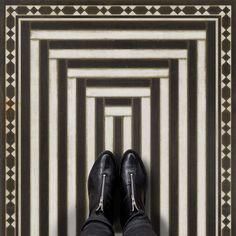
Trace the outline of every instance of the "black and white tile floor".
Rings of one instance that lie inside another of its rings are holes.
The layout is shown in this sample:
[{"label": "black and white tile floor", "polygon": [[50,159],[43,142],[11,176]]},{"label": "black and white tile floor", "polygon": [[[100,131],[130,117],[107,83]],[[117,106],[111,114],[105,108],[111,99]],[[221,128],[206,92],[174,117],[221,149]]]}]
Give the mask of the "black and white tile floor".
[{"label": "black and white tile floor", "polygon": [[[17,51],[13,53],[17,67],[17,74],[12,78],[17,79],[17,97],[15,106],[17,107],[17,167],[17,175],[13,176],[17,186],[17,199],[12,200],[17,207],[13,230],[17,227],[18,235],[50,236],[63,235],[73,236],[78,235],[79,230],[88,213],[86,182],[89,171],[98,153],[105,149],[113,150],[118,160],[125,149],[133,148],[141,154],[149,174],[149,186],[147,194],[147,211],[152,220],[154,228],[161,236],[174,235],[184,236],[227,235],[231,228],[230,214],[221,214],[221,204],[228,204],[229,200],[221,199],[225,196],[230,197],[230,192],[223,192],[218,188],[224,180],[230,181],[230,176],[222,175],[228,171],[221,167],[221,152],[231,146],[222,141],[224,145],[219,145],[219,140],[230,131],[222,131],[224,121],[230,128],[230,121],[221,120],[221,112],[230,110],[225,107],[220,89],[224,75],[219,68],[226,61],[230,66],[230,53],[221,52],[222,37],[219,33],[220,22],[209,14],[204,15],[199,9],[194,13],[185,14],[182,6],[181,14],[171,14],[149,17],[144,14],[140,17],[134,16],[118,15],[106,17],[101,15],[94,17],[72,14],[64,15],[63,6],[46,14],[38,13],[40,6],[32,14],[32,5],[25,18],[21,12],[14,31],[15,36],[6,36],[17,40],[15,44]],[[230,7],[223,7],[219,11],[219,17],[230,16]],[[7,9],[7,17],[15,17],[17,10],[16,6],[11,14]],[[79,6],[69,6],[78,10]],[[221,13],[227,8],[229,12]],[[228,153],[225,158],[231,158]],[[7,58],[7,62],[14,60]],[[9,72],[10,76],[16,72]]]}]

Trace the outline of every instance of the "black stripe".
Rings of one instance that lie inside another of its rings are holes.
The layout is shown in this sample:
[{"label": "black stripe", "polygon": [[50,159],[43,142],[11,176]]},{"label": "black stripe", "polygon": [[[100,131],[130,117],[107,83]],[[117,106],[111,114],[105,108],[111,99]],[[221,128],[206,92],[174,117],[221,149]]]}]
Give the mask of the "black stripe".
[{"label": "black stripe", "polygon": [[216,145],[215,140],[216,136],[215,127],[216,121],[215,116],[216,112],[215,108],[216,96],[215,91],[216,79],[216,75],[215,60],[216,62],[215,47],[216,47],[215,40],[216,35],[215,28],[215,22],[208,22],[207,39],[207,87],[206,96],[207,102],[206,106],[207,108],[207,121],[206,125],[207,127],[206,142],[207,140],[206,149],[206,175],[207,181],[206,185],[207,195],[207,235],[215,235],[216,224],[215,219],[216,211],[215,207],[216,201],[216,186],[215,182],[216,178]]},{"label": "black stripe", "polygon": [[22,137],[24,137],[23,135]]},{"label": "black stripe", "polygon": [[[178,89],[178,60],[170,60],[170,81],[169,85],[170,97],[169,105],[170,115],[169,122],[170,120],[169,138],[170,137],[169,143],[170,159],[169,169],[170,183],[169,187],[170,197],[170,236],[178,236],[178,198],[179,200],[178,191],[178,96],[179,98]],[[188,234],[191,235],[193,234]]]},{"label": "black stripe", "polygon": [[149,79],[133,79],[127,78],[129,79],[121,78],[123,79],[116,78],[118,79],[91,79],[87,80],[87,86],[90,87],[149,87],[150,81]]},{"label": "black stripe", "polygon": [[58,110],[58,232],[59,236],[63,236],[67,235],[67,69],[65,60],[58,60],[58,105],[59,103]]},{"label": "black stripe", "polygon": [[104,99],[102,98],[97,98],[96,101],[95,110],[96,134],[96,147],[95,154],[96,158],[103,150],[104,152]]},{"label": "black stripe", "polygon": [[130,98],[105,98],[105,105],[108,106],[130,106],[133,104],[131,104],[132,102]]},{"label": "black stripe", "polygon": [[153,59],[74,59],[76,60],[71,59],[69,60],[68,61],[68,67],[71,68],[110,68],[108,67],[117,68],[163,68],[167,68],[168,64],[167,60]]},{"label": "black stripe", "polygon": [[151,89],[151,144],[151,165],[150,163],[151,169],[151,218],[153,226],[154,231],[159,235],[160,233],[160,213],[159,215],[160,209],[160,172],[161,170],[159,169],[160,165],[160,79],[154,79],[152,80]]},{"label": "black stripe", "polygon": [[132,101],[132,137],[132,147],[137,153],[141,154],[141,99],[139,98],[133,98]]},{"label": "black stripe", "polygon": [[[221,139],[222,129],[220,123],[221,125],[221,99],[222,95],[221,90],[221,66],[221,40],[218,40],[218,78],[217,78],[219,82],[218,91],[218,130],[217,128],[218,136],[218,144],[217,142],[218,148],[218,181],[218,199],[221,199],[221,167],[222,169],[221,164],[222,153],[221,155],[222,150],[221,143]],[[221,200],[218,200],[218,217],[219,223],[221,220],[221,216],[222,218],[221,211]],[[221,235],[221,225],[222,224],[218,223],[218,228],[219,236]],[[218,35],[221,35],[221,27],[218,27]],[[220,36],[219,37],[220,39]]]},{"label": "black stripe", "polygon": [[[231,169],[232,176],[232,180],[231,178],[232,184],[232,212],[231,210],[232,218],[232,235],[236,235],[236,122],[234,122],[236,119],[236,67],[234,66],[236,61],[235,62],[236,56],[235,58],[236,52],[236,43],[235,45],[236,39],[236,32],[235,28],[232,32],[233,36],[233,45],[232,50],[233,48],[232,55],[233,55],[232,60],[232,85],[231,90],[232,88],[232,118],[231,122],[232,126],[232,151],[231,155],[232,161],[231,165],[232,171]],[[233,17],[235,23],[235,19],[236,5],[234,2],[233,9],[233,13],[234,11]]]},{"label": "black stripe", "polygon": [[[114,133],[113,137],[114,141],[113,146],[114,144],[113,150],[118,166],[120,166],[120,162],[122,154],[123,146],[123,117],[114,117]],[[118,216],[120,208],[120,203],[119,198],[120,200],[120,195],[119,188],[117,188],[115,196],[115,203],[116,201],[114,212],[115,212],[115,216]],[[121,228],[118,220],[116,219],[115,218],[114,227],[115,232],[119,233],[121,232]]]},{"label": "black stripe", "polygon": [[188,61],[188,94],[188,234],[192,236],[197,236],[197,64],[196,66],[197,60],[197,46],[195,41],[190,41],[189,46],[188,56],[189,60]]},{"label": "black stripe", "polygon": [[40,178],[39,182],[40,200],[39,198],[40,210],[40,235],[48,235],[48,224],[49,202],[48,203],[49,195],[49,151],[48,140],[49,142],[48,136],[49,130],[48,119],[49,119],[48,115],[49,111],[48,98],[48,88],[49,84],[48,67],[48,45],[47,41],[40,41],[40,68],[39,95],[40,93],[39,110],[40,117],[39,130],[40,134],[39,141],[40,145],[39,156],[40,156],[39,171]]},{"label": "black stripe", "polygon": [[114,153],[116,157],[118,165],[120,162],[120,158],[122,154],[123,146],[123,117],[114,117],[114,148],[113,146]]},{"label": "black stripe", "polygon": [[[160,17],[168,19],[171,18],[172,20],[179,19],[185,19],[186,17],[186,15],[180,15],[176,16],[170,15],[163,15]],[[191,19],[200,19],[203,17],[200,15],[190,15],[189,13],[188,18]],[[75,19],[79,17],[75,15],[64,15],[63,18],[65,19],[69,19],[73,18]],[[116,15],[106,15],[106,18],[114,19],[115,18],[119,18],[122,16]],[[50,18],[56,20],[61,19],[61,16],[51,15]],[[34,17],[27,15],[25,15],[24,18],[29,19],[30,24],[31,23],[30,19]],[[96,22],[96,18],[98,18],[98,16],[94,15],[90,15],[89,18],[93,18]],[[128,15],[123,17],[128,18],[130,19],[134,17],[133,15]],[[205,15],[204,18],[209,19],[210,19],[213,17],[209,15]],[[85,15],[80,15],[80,17],[81,19],[89,17]],[[38,15],[37,18],[42,18],[40,19],[46,18],[42,15]],[[141,15],[136,15],[135,18],[143,18],[143,16]],[[221,17],[218,15],[214,15],[215,20],[216,18],[220,19]],[[147,16],[146,14],[145,18],[149,18],[150,19],[154,17],[152,16]],[[205,24],[205,21],[201,21],[204,22]]]},{"label": "black stripe", "polygon": [[51,49],[86,49],[154,49],[158,48],[163,49],[182,49],[187,48],[187,41],[185,40],[135,40],[129,39],[131,40],[121,40],[117,39],[109,40],[84,40],[80,39],[82,40],[56,40],[50,41],[50,45],[49,43]]},{"label": "black stripe", "polygon": [[86,106],[86,102],[85,98],[86,94],[85,92],[86,86],[86,82],[85,80],[77,79],[76,82],[77,89],[76,118],[77,116],[76,124],[77,128],[76,129],[76,140],[77,146],[76,144],[77,152],[77,166],[76,179],[77,179],[76,186],[76,190],[77,212],[77,228],[76,235],[80,235],[80,231],[85,220],[85,206],[85,202],[87,191],[85,188],[85,175],[85,169],[86,162],[85,164],[86,152],[86,129],[85,131],[86,123],[86,117],[85,119],[86,114],[85,110]]},{"label": "black stripe", "polygon": [[21,61],[23,62],[21,68],[21,78],[25,78],[21,80],[21,90],[22,88],[21,97],[21,157],[25,160],[21,162],[21,183],[22,181],[21,190],[21,206],[22,210],[21,215],[21,219],[24,219],[24,223],[21,226],[21,234],[26,236],[30,236],[30,121],[30,72],[29,67],[30,69],[30,47],[29,49],[30,41],[30,37],[29,30],[30,26],[27,22],[23,22],[21,28],[21,47],[22,51],[21,56]]},{"label": "black stripe", "polygon": [[106,30],[110,29],[115,30],[121,29],[119,30],[158,30],[170,30],[170,29],[174,30],[178,29],[179,30],[188,29],[192,30],[193,28],[197,30],[205,30],[205,25],[204,21],[200,22],[192,21],[185,21],[179,22],[171,21],[171,25],[169,21],[154,21],[150,19],[145,21],[142,20],[138,21],[116,21],[112,20],[100,21],[68,21],[64,22],[60,21],[50,21],[38,22],[32,21],[32,29],[51,30],[59,29],[62,30],[72,30],[81,29],[87,30],[91,29],[102,30]]}]

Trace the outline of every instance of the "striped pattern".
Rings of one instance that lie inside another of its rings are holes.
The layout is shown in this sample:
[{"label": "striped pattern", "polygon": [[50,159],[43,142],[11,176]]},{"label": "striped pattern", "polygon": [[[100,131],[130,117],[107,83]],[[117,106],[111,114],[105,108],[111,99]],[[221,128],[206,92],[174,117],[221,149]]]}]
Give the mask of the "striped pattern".
[{"label": "striped pattern", "polygon": [[[97,155],[106,148],[114,151],[118,162],[123,151],[132,147],[140,153],[149,173],[147,199],[147,212],[151,218],[155,231],[162,236],[173,235],[216,235],[217,226],[216,207],[216,185],[215,172],[216,130],[216,118],[215,76],[216,46],[209,39],[211,33],[215,33],[215,22],[204,23],[191,20],[188,26],[177,20],[172,25],[172,21],[164,20],[135,21],[135,31],[130,28],[128,33],[120,30],[133,23],[132,19],[114,21],[107,19],[101,21],[76,21],[71,19],[70,24],[73,29],[70,36],[63,31],[68,22],[35,22],[31,23],[21,22],[21,60],[22,64],[21,77],[21,100],[27,103],[21,107],[21,134],[25,137],[22,141],[21,157],[25,157],[20,166],[21,186],[26,185],[29,191],[25,191],[22,186],[20,193],[21,197],[19,217],[20,235],[77,235],[88,213],[88,205],[86,189],[86,182],[89,171]],[[154,38],[150,34],[150,27],[156,28]],[[85,26],[92,31],[80,32]],[[104,38],[104,32],[109,31],[108,36]],[[180,28],[181,32],[175,30],[176,26]],[[163,24],[167,30],[162,32]],[[190,25],[195,31],[189,30]],[[207,171],[210,164],[211,172]]]}]

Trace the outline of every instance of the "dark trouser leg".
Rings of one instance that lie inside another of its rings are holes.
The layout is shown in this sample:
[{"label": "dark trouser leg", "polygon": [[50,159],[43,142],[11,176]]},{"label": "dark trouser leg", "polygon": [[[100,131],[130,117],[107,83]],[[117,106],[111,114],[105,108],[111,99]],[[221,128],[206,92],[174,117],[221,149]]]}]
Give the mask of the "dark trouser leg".
[{"label": "dark trouser leg", "polygon": [[103,214],[99,213],[94,213],[89,217],[82,228],[81,232],[81,236],[113,236],[114,234],[111,223],[108,220]]},{"label": "dark trouser leg", "polygon": [[123,230],[124,232],[124,236],[157,236],[155,232],[153,231],[151,223],[148,217],[142,210],[138,211],[138,212],[133,214],[127,221],[125,225]]}]

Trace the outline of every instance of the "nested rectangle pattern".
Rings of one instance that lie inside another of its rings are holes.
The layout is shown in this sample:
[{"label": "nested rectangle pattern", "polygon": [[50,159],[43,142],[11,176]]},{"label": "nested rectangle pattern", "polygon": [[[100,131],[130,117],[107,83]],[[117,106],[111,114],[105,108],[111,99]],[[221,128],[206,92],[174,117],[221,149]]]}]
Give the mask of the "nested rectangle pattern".
[{"label": "nested rectangle pattern", "polygon": [[17,103],[18,117],[18,135],[19,159],[17,168],[18,198],[18,207],[16,223],[19,235],[77,235],[88,213],[88,204],[86,194],[86,180],[90,169],[98,153],[107,148],[112,149],[118,159],[126,148],[134,148],[141,154],[149,174],[149,190],[147,194],[147,211],[151,218],[155,231],[161,235],[218,235],[221,230],[220,200],[218,196],[221,177],[217,175],[221,167],[219,160],[218,140],[221,130],[218,119],[222,107],[218,102],[219,96],[218,89],[220,85],[219,60],[220,39],[218,33],[219,21],[215,20],[187,18],[151,18],[100,18],[67,18],[59,17],[60,21],[32,17],[26,20],[19,20],[17,33],[18,51],[17,65],[18,97]]}]

